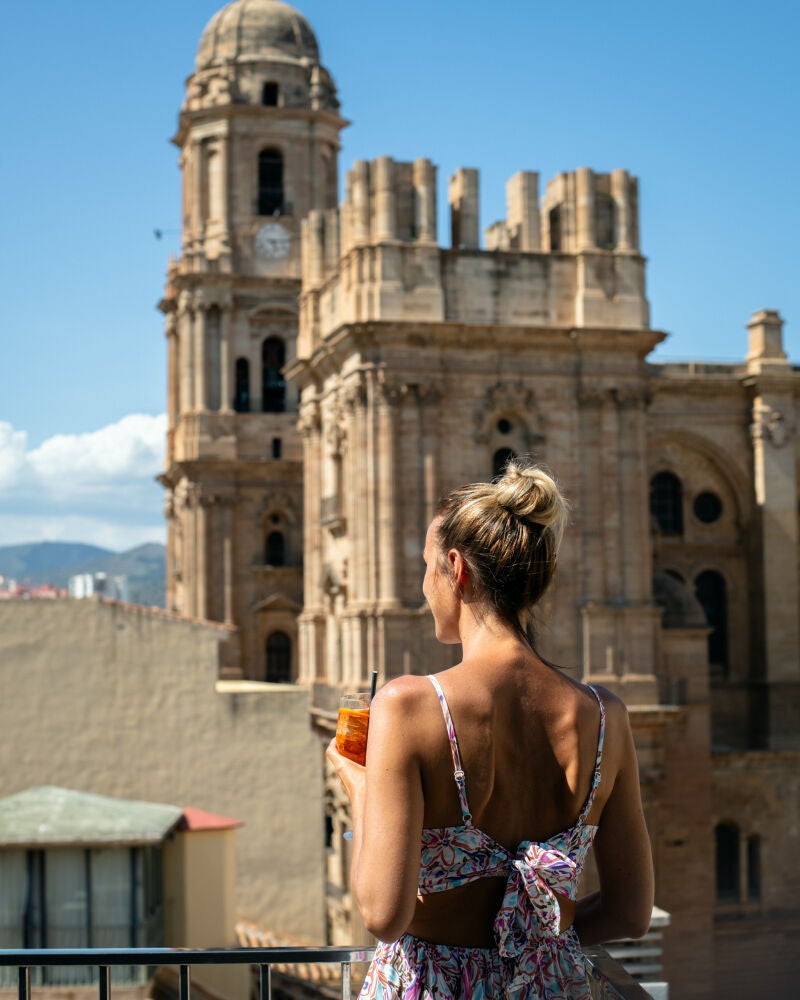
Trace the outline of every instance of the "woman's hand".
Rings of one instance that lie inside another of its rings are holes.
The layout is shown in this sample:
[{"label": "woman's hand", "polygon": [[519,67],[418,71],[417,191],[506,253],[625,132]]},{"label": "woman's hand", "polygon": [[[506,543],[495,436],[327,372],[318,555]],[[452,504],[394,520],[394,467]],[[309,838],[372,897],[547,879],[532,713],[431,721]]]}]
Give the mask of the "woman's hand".
[{"label": "woman's hand", "polygon": [[[366,779],[366,768],[340,753],[336,745],[335,736],[330,742],[326,750],[326,756],[331,763],[344,786],[355,812],[356,803],[359,807],[359,813],[358,820],[361,821],[360,808],[362,806]],[[356,819],[354,814],[354,824]]]}]

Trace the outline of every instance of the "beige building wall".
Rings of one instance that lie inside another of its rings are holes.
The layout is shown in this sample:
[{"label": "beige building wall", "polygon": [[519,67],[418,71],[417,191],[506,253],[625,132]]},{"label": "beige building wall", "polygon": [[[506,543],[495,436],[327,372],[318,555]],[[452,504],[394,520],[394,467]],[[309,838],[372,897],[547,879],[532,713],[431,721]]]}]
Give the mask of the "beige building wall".
[{"label": "beige building wall", "polygon": [[144,608],[88,600],[51,602],[7,601],[0,604],[0,669],[4,694],[0,701],[0,795],[5,796],[32,786],[49,784],[118,797],[189,806],[243,820],[237,839],[236,916],[317,944],[324,940],[323,796],[320,746],[308,723],[308,694],[295,686],[227,683],[218,688],[219,649],[232,635],[225,627],[173,618]]},{"label": "beige building wall", "polygon": [[[163,862],[164,880],[164,939],[167,947],[212,948],[240,946],[235,931],[236,919],[236,829],[179,831],[165,841]],[[192,971],[192,979],[213,994],[236,1000],[247,1000],[250,989],[250,971],[247,965],[237,966],[197,966]]]}]

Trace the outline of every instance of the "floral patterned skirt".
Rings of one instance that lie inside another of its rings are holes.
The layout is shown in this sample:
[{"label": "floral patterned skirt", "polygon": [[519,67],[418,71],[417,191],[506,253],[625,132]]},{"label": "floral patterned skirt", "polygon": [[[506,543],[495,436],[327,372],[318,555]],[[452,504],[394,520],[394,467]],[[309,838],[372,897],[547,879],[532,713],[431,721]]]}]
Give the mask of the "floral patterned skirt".
[{"label": "floral patterned skirt", "polygon": [[591,1000],[583,955],[576,935],[571,928],[556,937],[543,938],[533,941],[514,959],[502,957],[496,948],[471,948],[436,945],[406,934],[393,943],[379,943],[360,994],[361,1000]]}]

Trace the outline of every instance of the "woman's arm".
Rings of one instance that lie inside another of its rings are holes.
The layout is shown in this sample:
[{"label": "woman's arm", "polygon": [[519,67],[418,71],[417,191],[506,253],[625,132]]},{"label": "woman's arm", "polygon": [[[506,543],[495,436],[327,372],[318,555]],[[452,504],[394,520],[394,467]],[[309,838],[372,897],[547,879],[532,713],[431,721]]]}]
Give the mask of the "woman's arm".
[{"label": "woman's arm", "polygon": [[651,917],[654,894],[654,881],[651,848],[645,824],[641,800],[637,760],[627,711],[620,700],[607,693],[604,698],[609,720],[607,746],[620,746],[620,762],[612,790],[601,815],[594,843],[594,849],[600,881],[600,890],[578,900],[575,914],[574,925],[582,945],[598,944],[611,940],[641,937],[647,932]]},{"label": "woman's arm", "polygon": [[419,699],[423,678],[408,676],[393,680],[380,691],[371,704],[366,769],[337,754],[334,742],[328,749],[328,755],[342,780],[351,799],[354,833],[350,883],[354,897],[366,928],[381,940],[393,941],[408,928],[414,913],[420,862],[420,846],[424,806],[417,736],[420,724]]}]

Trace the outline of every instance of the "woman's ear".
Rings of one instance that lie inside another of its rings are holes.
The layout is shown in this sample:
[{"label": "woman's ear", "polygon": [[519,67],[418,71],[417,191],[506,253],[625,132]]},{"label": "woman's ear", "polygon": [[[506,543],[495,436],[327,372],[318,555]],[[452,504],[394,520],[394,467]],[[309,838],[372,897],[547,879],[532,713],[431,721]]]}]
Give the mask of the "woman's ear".
[{"label": "woman's ear", "polygon": [[451,578],[454,588],[460,595],[468,581],[469,574],[467,564],[460,552],[455,549],[450,549],[447,554],[447,560]]}]

